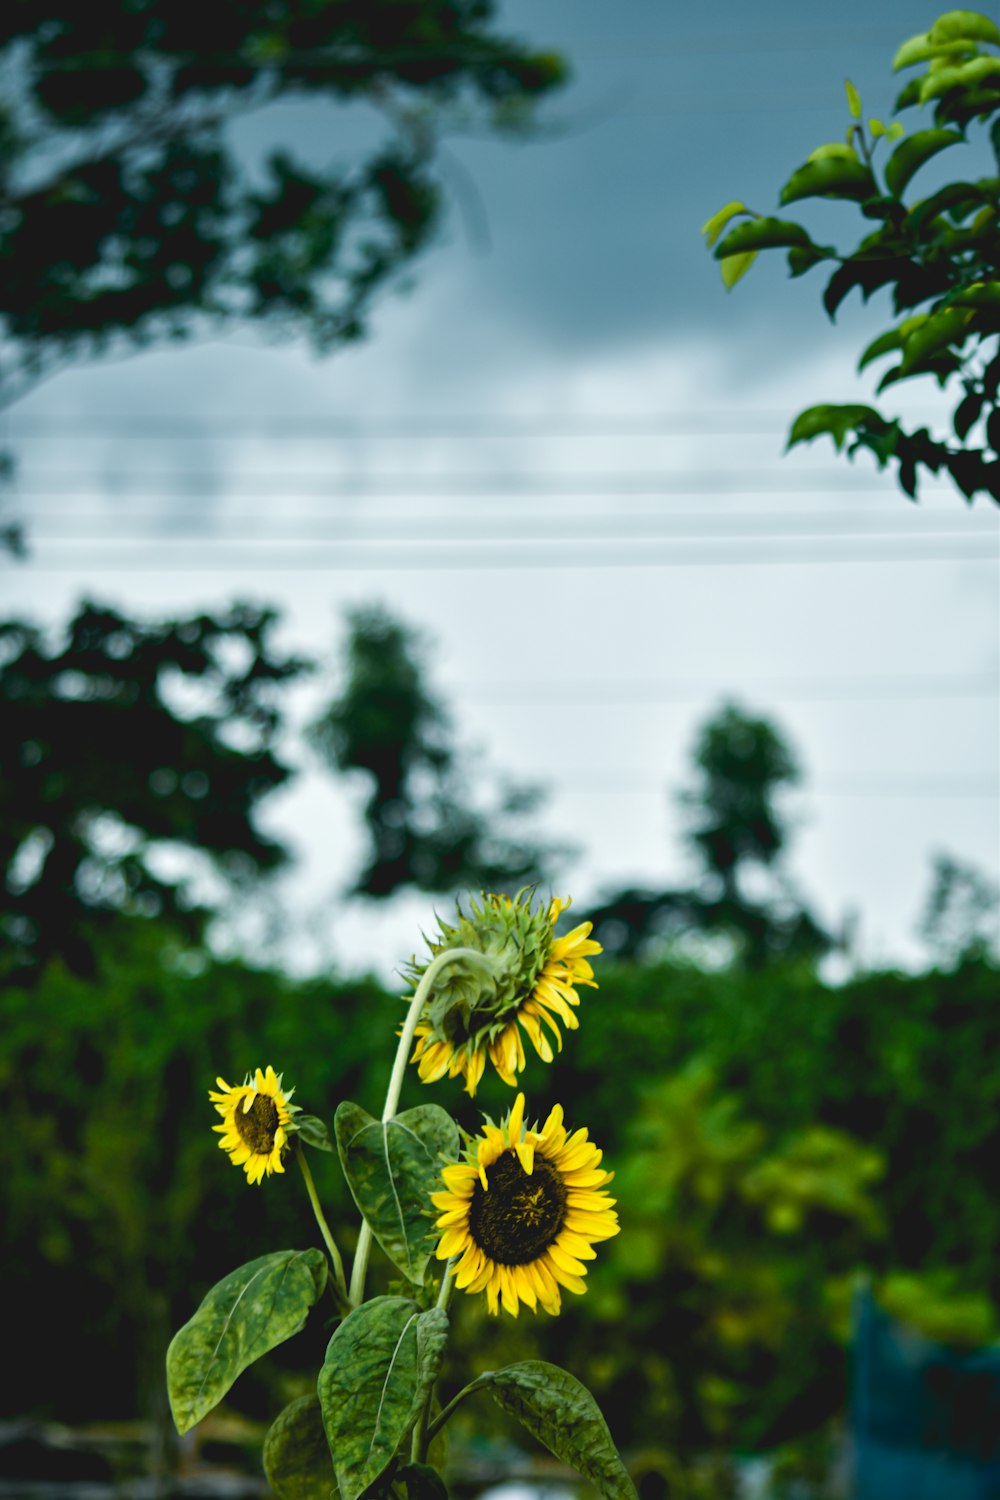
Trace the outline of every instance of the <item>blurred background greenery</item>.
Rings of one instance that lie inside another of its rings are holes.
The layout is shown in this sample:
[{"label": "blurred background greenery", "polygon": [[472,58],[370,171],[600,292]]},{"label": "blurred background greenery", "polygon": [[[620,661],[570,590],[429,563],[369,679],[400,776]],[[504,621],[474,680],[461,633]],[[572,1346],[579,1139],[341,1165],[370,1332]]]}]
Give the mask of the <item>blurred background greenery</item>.
[{"label": "blurred background greenery", "polygon": [[[619,1444],[635,1459],[649,1494],[668,1493],[708,1460],[779,1449],[796,1472],[822,1471],[845,1411],[851,1289],[864,1273],[885,1306],[934,1337],[974,1345],[996,1338],[1000,1223],[994,1172],[1000,1144],[1000,1011],[996,1005],[995,898],[983,876],[941,861],[923,922],[931,961],[926,973],[860,972],[800,902],[782,870],[790,835],[780,791],[800,773],[777,724],[728,705],[704,726],[682,796],[699,871],[688,890],[611,892],[593,916],[610,952],[599,964],[600,990],[584,993],[580,1025],[550,1069],[532,1060],[523,1079],[533,1113],[561,1100],[571,1124],[586,1124],[615,1170],[623,1232],[598,1257],[585,1299],[571,1298],[561,1319],[488,1320],[472,1298],[457,1318],[456,1356],[481,1370],[515,1357],[554,1356],[594,1387]],[[212,924],[279,865],[285,852],[257,830],[258,804],[289,774],[278,749],[286,689],[308,666],[272,649],[273,616],[248,609],[150,625],[86,604],[57,641],[14,621],[4,626],[0,687],[0,816],[6,861],[1,1061],[6,1139],[2,1218],[8,1347],[17,1350],[17,1412],[74,1424],[115,1417],[165,1423],[162,1369],[167,1339],[221,1274],[267,1250],[317,1241],[307,1201],[293,1175],[251,1189],[218,1152],[206,1093],[215,1079],[273,1063],[306,1109],[329,1120],[342,1097],[377,1111],[387,1078],[403,989],[334,973],[298,980],[260,963],[220,958],[211,945]],[[318,718],[313,741],[335,773],[364,776],[369,847],[357,884],[376,901],[395,889],[462,890],[483,870],[500,887],[545,877],[551,855],[523,831],[529,793],[509,790],[489,814],[475,813],[444,705],[434,695],[421,642],[402,622],[365,610],[352,617],[339,695]],[[265,1421],[326,1340],[322,1320],[239,1382],[231,1408]],[[473,1102],[447,1081],[433,1091],[468,1129],[510,1103],[509,1091],[493,1077]],[[315,1176],[346,1250],[354,1218],[333,1157],[315,1158]],[[427,1098],[413,1074],[403,1104]]]}]

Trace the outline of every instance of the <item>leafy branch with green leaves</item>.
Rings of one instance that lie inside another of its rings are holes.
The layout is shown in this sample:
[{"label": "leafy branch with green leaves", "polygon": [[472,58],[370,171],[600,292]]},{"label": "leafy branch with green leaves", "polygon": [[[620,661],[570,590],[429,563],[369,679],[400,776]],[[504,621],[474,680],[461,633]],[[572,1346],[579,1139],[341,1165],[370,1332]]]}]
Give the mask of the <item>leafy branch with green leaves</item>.
[{"label": "leafy branch with green leaves", "polygon": [[[786,249],[790,274],[796,278],[823,264],[832,268],[822,302],[831,320],[848,294],[857,289],[865,301],[882,288],[890,290],[896,321],[868,344],[859,358],[859,372],[879,358],[892,360],[876,387],[879,393],[902,381],[930,375],[953,398],[952,438],[935,438],[927,427],[909,428],[869,404],[815,405],[798,414],[791,428],[788,448],[829,434],[839,452],[870,451],[881,469],[895,463],[900,488],[915,500],[920,471],[946,474],[969,502],[981,491],[1000,502],[1000,130],[1000,30],[990,18],[972,11],[951,11],[939,17],[929,31],[904,41],[894,57],[894,71],[920,67],[896,98],[894,113],[930,107],[935,124],[906,134],[902,121],[863,120],[861,100],[850,81],[846,85],[850,121],[845,141],[820,145],[782,186],[780,206],[816,199],[850,202],[874,227],[849,251],[817,243],[800,223],[754,212],[739,200],[728,203],[702,228],[728,288],[735,286],[762,250]],[[998,174],[950,181],[920,199],[910,192],[911,182],[924,165],[951,147],[969,145],[971,126],[987,128]]]}]

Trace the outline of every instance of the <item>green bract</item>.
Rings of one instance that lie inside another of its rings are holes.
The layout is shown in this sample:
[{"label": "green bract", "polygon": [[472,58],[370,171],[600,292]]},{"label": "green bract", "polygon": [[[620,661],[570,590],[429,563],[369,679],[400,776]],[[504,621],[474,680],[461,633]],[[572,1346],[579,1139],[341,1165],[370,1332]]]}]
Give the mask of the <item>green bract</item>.
[{"label": "green bract", "polygon": [[454,925],[440,921],[438,935],[428,943],[431,956],[424,964],[411,963],[407,970],[415,985],[435,957],[450,949],[470,949],[483,956],[483,961],[458,958],[440,974],[433,997],[424,1007],[421,1019],[427,1024],[434,1039],[460,1046],[471,1038],[481,1038],[484,1045],[498,1036],[531,993],[545,963],[552,941],[552,923],[547,909],[534,907],[521,890],[514,899],[484,895],[481,904],[470,899],[468,914],[460,912]]}]

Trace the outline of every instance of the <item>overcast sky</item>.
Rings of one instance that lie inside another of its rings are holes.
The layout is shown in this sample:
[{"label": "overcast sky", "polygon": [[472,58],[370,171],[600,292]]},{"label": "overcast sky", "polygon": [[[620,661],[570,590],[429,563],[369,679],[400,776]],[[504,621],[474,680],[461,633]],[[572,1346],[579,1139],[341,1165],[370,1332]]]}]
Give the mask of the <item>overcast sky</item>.
[{"label": "overcast sky", "polygon": [[[766,258],[728,295],[698,230],[730,198],[773,212],[781,182],[815,145],[844,136],[848,75],[871,113],[887,116],[896,87],[888,68],[896,46],[937,14],[894,0],[821,10],[782,0],[747,6],[521,0],[499,7],[503,30],[569,55],[574,81],[546,110],[539,139],[515,144],[458,132],[446,142],[451,212],[406,293],[383,301],[366,344],[321,362],[299,347],[266,347],[248,330],[217,342],[63,372],[6,414],[0,435],[18,456],[17,496],[34,542],[29,563],[3,566],[6,609],[56,624],[86,595],[144,615],[221,607],[235,595],[278,605],[287,646],[329,654],[349,605],[380,601],[434,641],[435,681],[451,704],[459,736],[498,770],[547,785],[546,832],[582,850],[559,884],[579,909],[617,883],[676,881],[687,869],[670,794],[683,780],[696,729],[724,698],[773,716],[789,737],[805,772],[791,869],[827,923],[858,912],[863,960],[910,963],[920,958],[914,928],[938,850],[1000,875],[1000,566],[995,507],[928,486],[915,507],[864,457],[853,466],[823,450],[782,455],[790,417],[817,400],[868,400],[874,382],[853,374],[859,348],[887,324],[887,305],[847,306],[833,328],[819,307],[820,277],[788,282],[782,256]],[[289,951],[300,967],[322,956],[390,971],[431,920],[429,899],[377,914],[342,897],[360,862],[359,789],[329,784],[296,746],[303,773],[265,814],[301,856],[284,890],[310,937],[296,929]],[[277,129],[321,160],[364,138],[365,119],[304,107],[242,126],[247,151],[271,144]],[[821,204],[809,222],[845,243],[857,228],[852,210]],[[943,409],[917,381],[899,411]],[[308,718],[329,680],[297,694],[295,716]],[[963,176],[988,170],[982,146],[968,151]]]}]

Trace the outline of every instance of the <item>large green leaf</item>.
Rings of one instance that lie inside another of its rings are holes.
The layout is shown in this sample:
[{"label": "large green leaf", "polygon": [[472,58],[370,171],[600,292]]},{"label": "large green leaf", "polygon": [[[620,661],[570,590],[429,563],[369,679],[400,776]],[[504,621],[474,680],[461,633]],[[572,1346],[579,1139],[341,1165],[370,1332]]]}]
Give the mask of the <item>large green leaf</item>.
[{"label": "large green leaf", "polygon": [[830,434],[838,450],[842,448],[847,437],[859,424],[871,422],[877,424],[883,420],[875,409],[865,405],[837,405],[825,404],[808,408],[797,416],[792,426],[787,445],[789,449],[799,443],[810,441],[823,434]]},{"label": "large green leaf", "polygon": [[777,247],[812,246],[813,242],[805,229],[796,223],[775,218],[761,216],[749,220],[734,227],[718,244],[714,253],[717,258],[723,258],[748,251]]},{"label": "large green leaf", "polygon": [[481,1376],[475,1385],[486,1387],[500,1406],[515,1418],[558,1458],[586,1477],[607,1500],[636,1500],[636,1491],[618,1453],[597,1403],[587,1388],[567,1371],[543,1361],[529,1360]]},{"label": "large green leaf", "polygon": [[879,189],[868,167],[858,159],[827,157],[808,161],[793,174],[782,188],[779,201],[784,206],[794,201],[810,197],[823,197],[861,199],[875,196]]},{"label": "large green leaf", "polygon": [[206,1296],[194,1316],[175,1335],[167,1352],[167,1380],[171,1409],[179,1433],[185,1433],[219,1402],[242,1372],[257,1359],[299,1331],[326,1284],[328,1263],[320,1249],[303,1251],[286,1250],[258,1258],[225,1277]]},{"label": "large green leaf", "polygon": [[968,333],[968,325],[972,314],[960,308],[949,307],[921,319],[911,333],[904,334],[901,374],[909,374],[951,344],[961,345]]},{"label": "large green leaf", "polygon": [[331,1338],[317,1384],[323,1421],[342,1500],[354,1500],[385,1471],[422,1409],[438,1372],[447,1334],[448,1316],[441,1308],[421,1313],[417,1303],[403,1297],[378,1297],[351,1312]]},{"label": "large green leaf", "polygon": [[965,138],[958,130],[935,128],[917,132],[903,139],[886,162],[884,171],[886,183],[891,193],[896,197],[900,196],[912,177],[923,164],[940,151],[951,145],[962,143]]},{"label": "large green leaf", "polygon": [[318,1398],[313,1394],[296,1399],[280,1413],[264,1438],[263,1465],[269,1486],[279,1500],[332,1500],[336,1484]]},{"label": "large green leaf", "polygon": [[384,1252],[408,1279],[421,1285],[437,1240],[431,1216],[430,1194],[438,1183],[444,1158],[455,1160],[459,1150],[459,1128],[443,1108],[430,1103],[408,1110],[387,1122],[377,1121],[355,1104],[343,1102],[335,1114],[335,1132],[342,1166],[353,1196]]}]

